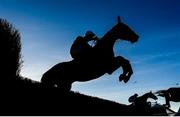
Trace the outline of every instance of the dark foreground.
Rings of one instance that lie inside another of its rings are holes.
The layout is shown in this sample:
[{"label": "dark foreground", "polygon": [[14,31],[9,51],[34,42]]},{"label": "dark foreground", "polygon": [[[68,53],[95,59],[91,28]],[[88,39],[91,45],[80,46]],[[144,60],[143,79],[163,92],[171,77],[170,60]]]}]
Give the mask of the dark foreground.
[{"label": "dark foreground", "polygon": [[111,101],[85,95],[75,92],[63,92],[63,91],[59,89],[54,87],[52,88],[44,86],[41,83],[37,82],[31,82],[33,81],[27,79],[23,80],[22,80],[18,78],[17,79],[10,82],[2,87],[0,87],[0,115],[8,115],[6,116],[17,115],[17,116],[24,115],[22,116],[31,115],[29,116],[38,115],[44,116],[49,115],[49,116],[56,115],[64,115],[70,116],[74,115],[91,116],[95,115],[98,116],[98,115],[105,116],[110,115],[108,116],[118,115],[122,116],[147,115],[167,115],[164,108],[160,108],[148,109],[144,107],[137,108],[137,107],[130,105],[121,104],[116,102]]},{"label": "dark foreground", "polygon": [[0,115],[129,115],[132,113],[129,113],[128,108],[126,105],[119,104],[114,102],[97,98],[88,96],[73,92],[65,93],[62,92],[57,89],[34,89],[32,92],[32,89],[26,89],[26,91],[24,90],[18,90],[20,91],[13,90],[6,92],[5,91],[3,95],[1,95],[1,101],[0,108],[1,106]]},{"label": "dark foreground", "polygon": [[[85,95],[73,92],[65,93],[55,88],[54,89],[45,88],[41,89],[32,89],[20,90],[14,89],[3,91],[2,90],[0,109],[0,115],[7,115],[9,116],[14,115],[18,115],[18,116],[22,115],[24,116],[29,115],[33,116],[34,115],[40,115],[44,116],[49,115],[49,116],[56,115],[66,115],[70,116],[72,115],[76,115],[80,116],[81,115],[85,116],[90,115],[90,116],[97,115],[107,116],[108,115],[119,115],[123,116],[130,115],[128,116],[141,115],[152,115],[154,114],[150,112],[152,111],[146,112],[144,112],[143,109],[137,109],[137,108],[130,105],[127,105],[121,104],[111,101]],[[163,112],[164,114],[162,115],[167,115]]]}]

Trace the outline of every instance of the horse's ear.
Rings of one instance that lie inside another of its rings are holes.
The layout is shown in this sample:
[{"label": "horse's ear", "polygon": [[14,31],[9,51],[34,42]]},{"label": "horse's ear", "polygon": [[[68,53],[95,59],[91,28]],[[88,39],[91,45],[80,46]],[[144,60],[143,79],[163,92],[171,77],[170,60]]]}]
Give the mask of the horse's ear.
[{"label": "horse's ear", "polygon": [[118,24],[121,23],[121,20],[119,15],[118,18]]}]

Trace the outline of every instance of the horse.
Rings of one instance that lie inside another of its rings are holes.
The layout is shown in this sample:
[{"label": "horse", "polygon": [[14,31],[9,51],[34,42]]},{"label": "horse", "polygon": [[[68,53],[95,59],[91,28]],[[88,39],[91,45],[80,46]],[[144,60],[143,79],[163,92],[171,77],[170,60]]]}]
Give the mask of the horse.
[{"label": "horse", "polygon": [[154,95],[150,90],[150,92],[143,94],[145,95],[140,96],[135,99],[135,104],[146,105],[147,103],[147,99],[149,98],[153,98],[151,99],[157,100],[158,99],[156,95]]},{"label": "horse", "polygon": [[[156,95],[154,95],[151,91],[147,93],[146,93],[143,95],[138,97],[138,95],[137,94],[133,95],[134,98],[134,96],[137,97],[132,100],[134,100],[132,104],[130,106],[134,112],[135,114],[140,115],[150,115],[151,113],[151,102],[147,102],[147,98],[148,100],[150,98],[156,100],[158,99]],[[131,97],[129,99],[132,97],[131,95]]]},{"label": "horse", "polygon": [[168,107],[170,107],[170,101],[176,102],[180,102],[180,88],[178,87],[172,87],[174,88],[170,88],[166,90],[160,90],[155,93],[159,95],[157,96],[165,97],[166,103],[165,105]]},{"label": "horse", "polygon": [[120,19],[118,16],[118,23],[101,38],[93,48],[93,50],[92,54],[89,54],[88,59],[80,61],[72,60],[65,62],[64,62],[57,64],[51,68],[45,73],[43,75],[40,81],[48,86],[58,87],[66,91],[70,91],[72,83],[77,82],[75,81],[83,82],[92,80],[96,79],[100,77],[106,73],[111,74],[120,67],[122,67],[123,71],[119,78],[120,81],[128,82],[128,81],[133,73],[133,71],[130,62],[126,59],[121,56],[119,56],[115,57],[113,50],[113,47],[115,43],[118,39],[129,41],[133,43],[137,42],[139,37],[130,27],[120,21]]}]

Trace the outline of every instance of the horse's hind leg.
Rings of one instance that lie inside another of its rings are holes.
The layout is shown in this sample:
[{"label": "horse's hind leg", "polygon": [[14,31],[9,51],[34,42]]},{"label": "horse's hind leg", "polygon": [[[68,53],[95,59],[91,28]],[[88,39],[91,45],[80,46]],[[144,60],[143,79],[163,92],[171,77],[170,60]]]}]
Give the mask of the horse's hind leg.
[{"label": "horse's hind leg", "polygon": [[124,72],[120,75],[119,79],[120,81],[124,80],[125,83],[128,81],[133,73],[133,71],[131,65],[128,60],[127,60],[124,58],[120,56],[115,57],[112,61],[112,64],[110,66],[110,70],[109,68],[108,74],[111,74],[120,67],[122,67],[123,71]]},{"label": "horse's hind leg", "polygon": [[64,81],[58,84],[57,85],[58,88],[64,92],[69,92],[70,91],[72,86],[72,82]]}]

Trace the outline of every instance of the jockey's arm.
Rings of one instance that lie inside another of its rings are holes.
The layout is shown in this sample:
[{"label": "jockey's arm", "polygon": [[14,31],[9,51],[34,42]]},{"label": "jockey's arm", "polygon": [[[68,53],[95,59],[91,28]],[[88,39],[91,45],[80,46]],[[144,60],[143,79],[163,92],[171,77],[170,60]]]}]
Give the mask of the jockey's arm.
[{"label": "jockey's arm", "polygon": [[98,41],[100,39],[96,36],[92,38],[87,38],[86,41],[88,42],[94,40],[94,41]]}]

